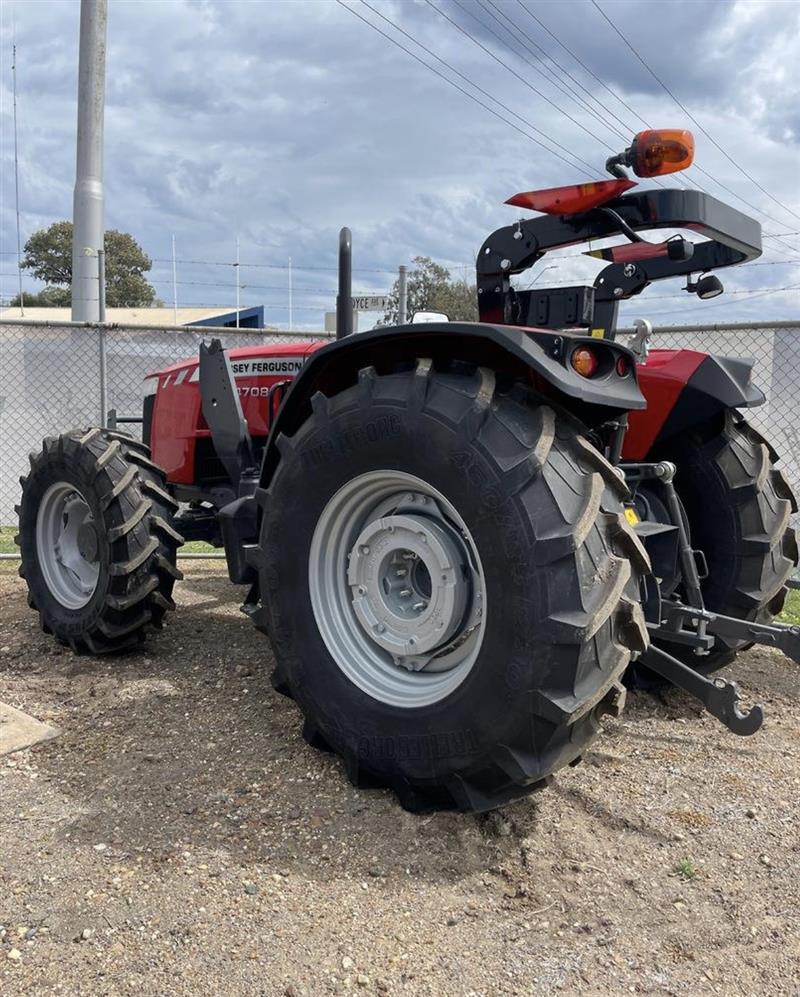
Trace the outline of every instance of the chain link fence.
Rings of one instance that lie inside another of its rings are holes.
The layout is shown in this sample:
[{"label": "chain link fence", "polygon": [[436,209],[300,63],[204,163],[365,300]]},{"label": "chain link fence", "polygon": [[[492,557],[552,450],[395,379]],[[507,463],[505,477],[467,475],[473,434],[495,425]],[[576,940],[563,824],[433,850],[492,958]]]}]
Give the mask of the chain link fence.
[{"label": "chain link fence", "polygon": [[[19,500],[19,476],[27,471],[29,451],[39,449],[43,438],[75,426],[97,425],[111,408],[121,416],[140,414],[143,375],[198,353],[200,341],[217,335],[228,348],[257,344],[276,344],[298,339],[323,339],[327,336],[269,331],[177,327],[159,328],[13,322],[0,324],[0,528],[15,524],[14,504]],[[782,456],[782,467],[797,493],[800,489],[800,321],[768,324],[656,328],[653,347],[696,349],[727,356],[755,359],[754,381],[766,392],[767,403],[747,413],[750,419]]]},{"label": "chain link fence", "polygon": [[[200,343],[218,336],[227,348],[326,339],[328,335],[222,328],[105,326],[64,323],[17,323],[0,323],[0,528],[15,524],[14,504],[20,500],[19,476],[27,472],[29,452],[40,449],[42,439],[70,428],[104,424],[109,410],[116,410],[118,417],[141,415],[143,380],[146,374],[198,354]],[[123,431],[138,435],[139,425],[121,425]]]}]

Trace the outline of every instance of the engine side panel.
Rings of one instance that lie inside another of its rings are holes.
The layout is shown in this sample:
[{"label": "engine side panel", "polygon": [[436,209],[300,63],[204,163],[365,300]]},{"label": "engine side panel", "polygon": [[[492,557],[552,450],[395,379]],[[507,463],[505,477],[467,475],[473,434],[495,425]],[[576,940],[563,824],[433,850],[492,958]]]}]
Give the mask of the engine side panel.
[{"label": "engine side panel", "polygon": [[[197,357],[193,357],[150,377],[158,380],[149,429],[150,444],[154,461],[165,470],[169,480],[176,484],[196,484],[203,470],[198,467],[198,442],[212,438],[202,412],[198,376],[199,366]],[[255,346],[230,350],[229,356],[244,416],[254,441],[263,440],[268,436],[271,420],[268,407],[269,389],[278,382],[293,379],[302,368],[309,354],[325,343],[299,341],[290,344]]]}]

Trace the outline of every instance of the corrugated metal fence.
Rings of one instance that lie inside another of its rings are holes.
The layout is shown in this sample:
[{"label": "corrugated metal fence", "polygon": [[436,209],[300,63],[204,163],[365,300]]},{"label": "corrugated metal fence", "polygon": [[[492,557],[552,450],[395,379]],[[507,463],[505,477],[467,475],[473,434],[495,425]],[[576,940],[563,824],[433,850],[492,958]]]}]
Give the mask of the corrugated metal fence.
[{"label": "corrugated metal fence", "polygon": [[[120,414],[139,414],[143,375],[197,353],[200,341],[218,335],[228,347],[325,338],[320,335],[251,330],[129,327],[14,322],[0,324],[0,527],[16,522],[13,508],[19,497],[19,477],[28,466],[28,452],[40,448],[42,438],[76,426],[97,425],[103,412],[115,408]],[[718,355],[756,358],[754,379],[767,393],[767,403],[747,415],[782,455],[785,472],[799,494],[800,490],[800,322],[768,324],[656,328],[653,346],[701,349]]]}]

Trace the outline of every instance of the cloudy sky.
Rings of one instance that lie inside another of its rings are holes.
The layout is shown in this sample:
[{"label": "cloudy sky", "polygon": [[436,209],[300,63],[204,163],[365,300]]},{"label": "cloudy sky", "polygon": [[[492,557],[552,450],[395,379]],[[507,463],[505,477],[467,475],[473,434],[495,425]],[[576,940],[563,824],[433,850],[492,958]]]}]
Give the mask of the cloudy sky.
[{"label": "cloudy sky", "polygon": [[[645,126],[690,127],[696,134],[698,170],[673,178],[675,185],[697,184],[759,218],[768,237],[761,261],[723,274],[727,295],[702,304],[673,281],[654,286],[623,309],[623,318],[648,315],[657,323],[722,322],[800,316],[800,5],[795,2],[728,2],[724,0],[598,0],[600,7],[628,39],[630,49],[591,0],[343,0],[109,0],[105,162],[106,225],[131,232],[155,261],[151,278],[164,302],[172,304],[171,239],[177,244],[179,304],[233,305],[236,238],[241,242],[242,304],[265,304],[269,323],[288,323],[288,259],[293,259],[294,325],[319,327],[324,309],[332,307],[338,227],[347,223],[354,232],[356,292],[387,291],[399,264],[429,254],[460,275],[470,272],[475,252],[491,230],[514,221],[520,212],[501,203],[515,191],[601,178],[605,157],[629,144],[622,138]],[[79,3],[75,0],[1,0],[1,295],[10,298],[16,285],[11,53],[16,40],[21,236],[71,214],[74,179]],[[562,260],[539,283],[591,280],[599,263]],[[370,22],[474,97],[470,99],[363,21]]]}]

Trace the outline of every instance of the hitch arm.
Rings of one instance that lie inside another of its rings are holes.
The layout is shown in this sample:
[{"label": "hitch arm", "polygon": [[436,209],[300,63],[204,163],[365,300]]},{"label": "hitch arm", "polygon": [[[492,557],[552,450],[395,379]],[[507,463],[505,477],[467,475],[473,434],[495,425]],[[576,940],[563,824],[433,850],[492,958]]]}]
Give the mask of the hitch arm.
[{"label": "hitch arm", "polygon": [[775,647],[796,663],[800,664],[800,627],[786,624],[764,624],[745,621],[717,614],[708,613],[707,631],[718,636],[736,639],[743,639],[756,644]]},{"label": "hitch arm", "polygon": [[[784,653],[788,658],[800,664],[800,627],[794,625],[775,623],[765,624],[743,620],[680,604],[670,605],[667,611],[667,620],[678,633],[685,622],[694,619],[705,623],[705,632],[720,637],[774,647]],[[658,631],[669,639],[669,628]]]},{"label": "hitch arm", "polygon": [[702,702],[708,711],[734,733],[740,736],[748,736],[757,732],[763,724],[763,707],[755,705],[745,712],[739,708],[739,691],[736,683],[721,678],[711,679],[707,678],[652,644],[639,660],[646,666]]}]

